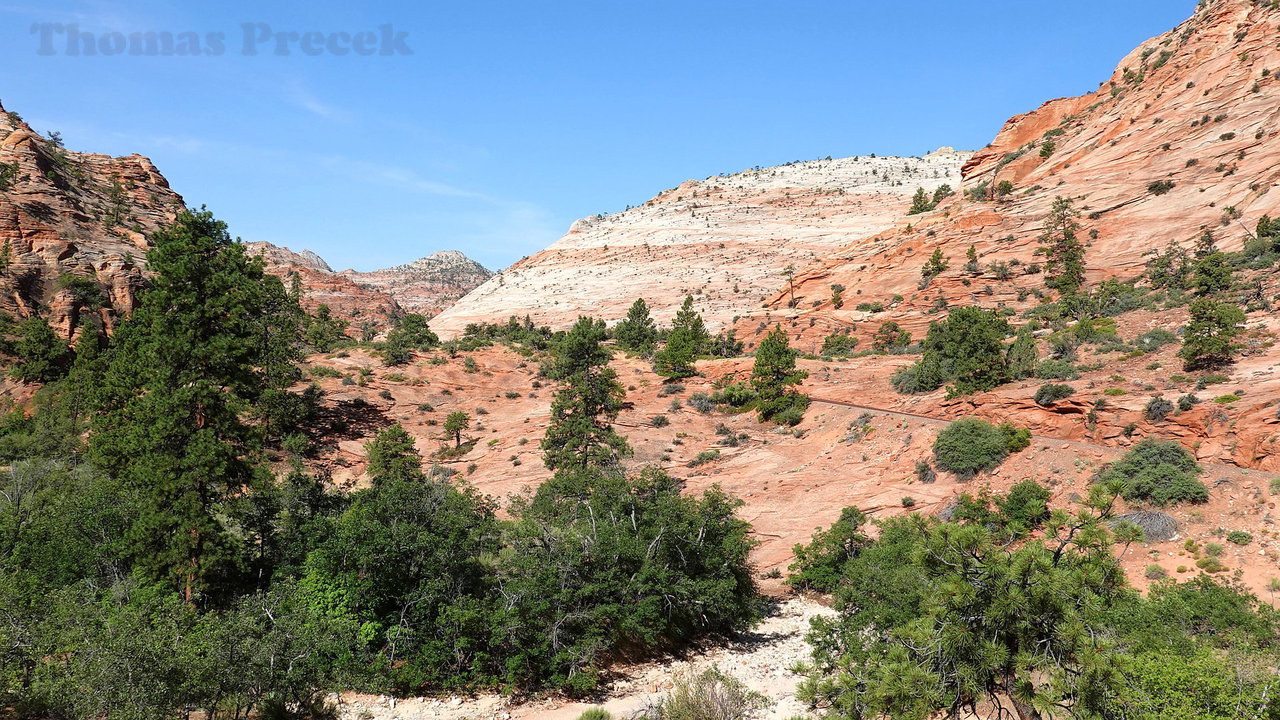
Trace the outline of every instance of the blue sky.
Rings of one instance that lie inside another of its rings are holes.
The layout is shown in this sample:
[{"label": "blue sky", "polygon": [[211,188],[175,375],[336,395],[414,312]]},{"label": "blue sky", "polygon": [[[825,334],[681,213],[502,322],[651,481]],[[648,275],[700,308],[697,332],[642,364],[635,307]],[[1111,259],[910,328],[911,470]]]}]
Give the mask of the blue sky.
[{"label": "blue sky", "polygon": [[[71,150],[149,155],[189,204],[205,204],[244,238],[315,250],[337,268],[373,269],[407,261],[440,249],[459,249],[496,270],[555,241],[577,217],[623,209],[689,178],[822,156],[921,154],[944,144],[972,150],[989,142],[1008,116],[1032,109],[1044,100],[1094,90],[1129,49],[1189,17],[1196,0],[987,0],[982,3],[741,0],[373,2],[206,2],[0,0],[0,46],[4,69],[0,99],[40,130],[60,130]],[[208,33],[222,33],[223,54],[194,56],[67,55],[66,34],[47,29],[53,54],[40,55],[41,23],[74,24],[110,49],[109,32],[196,32],[208,51]],[[304,54],[296,41],[286,41],[290,55],[276,56],[273,44],[287,32],[317,32],[346,48],[340,33],[377,32],[389,23],[412,55]],[[243,23],[254,23],[255,41],[272,35],[246,56]]]}]

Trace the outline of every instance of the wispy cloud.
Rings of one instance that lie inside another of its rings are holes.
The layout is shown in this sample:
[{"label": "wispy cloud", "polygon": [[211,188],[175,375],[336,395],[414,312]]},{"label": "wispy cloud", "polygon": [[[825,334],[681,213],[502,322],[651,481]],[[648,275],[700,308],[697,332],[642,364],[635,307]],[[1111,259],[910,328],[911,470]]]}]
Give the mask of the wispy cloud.
[{"label": "wispy cloud", "polygon": [[340,122],[350,122],[354,117],[352,113],[344,108],[323,102],[300,83],[294,83],[288,88],[287,97],[292,104],[316,116],[329,120]]},{"label": "wispy cloud", "polygon": [[355,160],[338,156],[325,157],[325,162],[331,166],[341,167],[361,178],[374,181],[397,189],[427,195],[475,200],[495,204],[503,202],[479,192],[468,190],[430,179],[413,170],[399,167]]}]

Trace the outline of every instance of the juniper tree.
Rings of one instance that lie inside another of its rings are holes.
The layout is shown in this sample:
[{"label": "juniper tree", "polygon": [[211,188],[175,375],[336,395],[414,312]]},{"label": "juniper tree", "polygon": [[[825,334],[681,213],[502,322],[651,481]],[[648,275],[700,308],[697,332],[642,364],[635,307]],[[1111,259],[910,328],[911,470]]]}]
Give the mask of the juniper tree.
[{"label": "juniper tree", "polygon": [[451,413],[447,416],[443,427],[446,433],[450,434],[453,438],[455,442],[455,449],[460,448],[462,432],[470,427],[470,418],[467,413],[460,411],[456,411]]}]

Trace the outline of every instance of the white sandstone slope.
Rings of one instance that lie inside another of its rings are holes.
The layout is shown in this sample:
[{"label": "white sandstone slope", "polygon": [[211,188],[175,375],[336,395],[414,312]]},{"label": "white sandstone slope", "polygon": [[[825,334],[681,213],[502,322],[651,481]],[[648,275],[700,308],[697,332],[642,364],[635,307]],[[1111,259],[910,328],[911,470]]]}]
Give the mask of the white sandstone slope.
[{"label": "white sandstone slope", "polygon": [[432,320],[432,327],[445,338],[458,335],[469,322],[502,321],[512,315],[530,315],[537,323],[563,329],[584,313],[616,322],[636,297],[644,297],[660,322],[668,322],[686,294],[693,294],[710,329],[726,328],[734,318],[759,305],[785,285],[783,269],[792,264],[799,269],[813,260],[901,222],[918,187],[931,191],[945,183],[957,188],[960,168],[971,154],[943,148],[922,158],[862,157],[801,162],[682,183],[639,206],[611,215],[589,217],[575,222],[566,235],[546,249],[520,261],[486,281]]}]

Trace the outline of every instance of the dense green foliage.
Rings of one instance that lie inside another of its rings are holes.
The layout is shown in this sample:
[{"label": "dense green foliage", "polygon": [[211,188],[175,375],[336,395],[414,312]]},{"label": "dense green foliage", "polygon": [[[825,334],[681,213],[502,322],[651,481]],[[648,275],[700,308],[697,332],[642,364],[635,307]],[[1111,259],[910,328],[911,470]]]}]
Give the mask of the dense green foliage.
[{"label": "dense green foliage", "polygon": [[1206,502],[1209,492],[1197,478],[1201,469],[1189,452],[1176,442],[1146,437],[1119,460],[1110,464],[1098,477],[1101,482],[1118,484],[1119,493],[1127,500],[1144,500],[1160,505],[1182,502]]},{"label": "dense green foliage", "polygon": [[386,365],[401,365],[407,363],[415,350],[423,350],[431,348],[439,342],[438,337],[428,327],[427,319],[419,314],[408,314],[399,320],[398,324],[389,332],[382,348]]},{"label": "dense green foliage", "polygon": [[319,352],[329,352],[349,342],[349,339],[345,333],[349,322],[333,315],[329,306],[321,303],[317,308],[315,314],[307,317],[304,324],[303,337],[306,343],[313,349]]},{"label": "dense green foliage", "polygon": [[920,361],[895,373],[892,382],[897,392],[908,393],[930,392],[950,382],[952,394],[961,395],[990,390],[1010,379],[1009,362],[1004,340],[1010,329],[1006,321],[993,312],[974,306],[967,306],[954,309],[945,320],[932,323],[923,345],[923,355]]},{"label": "dense green foliage", "polygon": [[1071,386],[1063,384],[1046,383],[1038,388],[1034,396],[1034,401],[1039,405],[1046,407],[1051,406],[1058,401],[1066,398],[1073,394],[1074,390]]},{"label": "dense green foliage", "polygon": [[1046,260],[1044,267],[1046,285],[1066,295],[1073,295],[1084,287],[1084,245],[1077,235],[1081,228],[1078,219],[1080,214],[1069,198],[1058,197],[1053,202],[1049,216],[1045,220],[1044,229],[1037,252],[1045,256]]},{"label": "dense green foliage", "polygon": [[1245,318],[1244,312],[1235,305],[1202,297],[1190,305],[1190,319],[1184,334],[1183,344],[1179,354],[1188,370],[1219,367],[1230,362],[1239,348],[1235,341],[1242,331]]},{"label": "dense green foliage", "polygon": [[[555,477],[499,514],[496,505],[441,467],[424,468],[411,436],[397,424],[383,429],[366,447],[370,487],[342,493],[295,467],[276,477],[283,438],[308,430],[313,390],[297,391],[299,348],[317,341],[295,298],[206,212],[191,212],[157,235],[148,262],[155,276],[104,352],[96,329],[86,328],[66,377],[41,388],[29,416],[18,409],[0,421],[0,635],[0,708],[18,717],[127,719],[303,717],[320,716],[323,695],[341,689],[419,694],[481,688],[589,692],[611,657],[677,647],[707,633],[743,630],[760,615],[749,563],[749,526],[735,516],[739,503],[718,490],[684,495],[678,481],[654,470],[624,477],[614,465],[626,442],[608,427],[622,393],[607,365],[603,324],[586,318],[560,339],[546,371],[563,384],[553,411]],[[546,342],[552,335],[513,320],[509,325],[478,327],[467,341]],[[416,349],[435,342],[425,325],[408,317],[397,329],[401,346]],[[443,423],[456,444],[464,439],[466,413],[457,412]]]},{"label": "dense green foliage", "polygon": [[650,314],[649,309],[643,298],[637,298],[628,311],[626,318],[618,323],[614,329],[614,336],[619,348],[627,351],[636,352],[646,356],[653,353],[658,339],[658,331]]},{"label": "dense green foliage", "polygon": [[833,333],[825,338],[820,351],[820,355],[835,357],[847,357],[851,355],[855,352],[858,342],[857,338],[845,332],[838,332]]},{"label": "dense green foliage", "polygon": [[751,382],[756,397],[755,406],[761,422],[770,421],[784,425],[795,425],[800,422],[809,403],[808,397],[793,388],[809,376],[807,372],[796,368],[796,351],[790,347],[786,333],[778,326],[766,335],[756,350]]},{"label": "dense green foliage", "polygon": [[1011,453],[1025,448],[1029,444],[1030,436],[1028,431],[1007,424],[996,426],[977,418],[965,418],[951,423],[938,434],[933,446],[937,467],[965,478],[996,467]]},{"label": "dense green foliage", "polygon": [[247,420],[255,405],[274,398],[301,377],[294,364],[299,317],[296,304],[290,305],[279,279],[265,274],[259,259],[250,259],[240,243],[232,241],[224,224],[205,211],[184,213],[172,227],[155,234],[147,263],[156,276],[132,315],[119,327],[100,382],[102,411],[95,416],[88,455],[96,466],[136,493],[142,508],[126,536],[130,555],[149,579],[181,588],[187,603],[228,576],[246,570],[236,549],[240,542],[219,519],[236,497],[260,479],[251,456],[260,443],[259,429]]},{"label": "dense green foliage", "polygon": [[15,379],[25,382],[48,382],[62,377],[68,370],[72,356],[66,341],[59,337],[43,318],[31,317],[19,323],[16,329],[18,340],[12,344],[12,351],[18,357],[8,371]]},{"label": "dense green foliage", "polygon": [[[1113,497],[1099,488],[1077,514],[1046,509],[1047,491],[1034,483],[1022,483],[1007,496],[966,501],[948,523],[912,515],[881,522],[879,537],[872,542],[845,519],[858,514],[846,510],[837,526],[815,536],[815,543],[797,551],[796,585],[818,576],[834,593],[839,616],[813,623],[814,667],[799,694],[832,717],[859,720],[887,717],[921,720],[942,713],[1041,720],[1056,717],[1095,718],[1104,720],[1172,718],[1264,720],[1275,716],[1280,681],[1273,672],[1280,655],[1277,614],[1243,590],[1202,577],[1184,584],[1158,583],[1146,599],[1129,588],[1112,550],[1136,539],[1141,532],[1125,523],[1109,529]],[[1026,533],[1036,527],[1043,533],[1026,540]]]},{"label": "dense green foliage", "polygon": [[677,312],[663,348],[654,355],[654,366],[656,371],[666,377],[676,379],[693,376],[696,372],[693,361],[707,352],[711,342],[711,338],[700,315],[693,309],[693,299],[690,294],[685,299],[681,307]]},{"label": "dense green foliage", "polygon": [[625,391],[618,381],[616,372],[608,367],[610,352],[603,344],[607,336],[603,321],[582,316],[556,346],[546,373],[553,379],[563,383],[552,404],[551,423],[541,444],[546,466],[552,470],[614,467],[619,459],[630,454],[630,449],[625,439],[612,430],[611,424],[622,407]]},{"label": "dense green foliage", "polygon": [[890,352],[902,350],[911,344],[911,334],[907,331],[902,329],[896,321],[887,321],[878,328],[872,339],[872,347],[879,352]]}]

